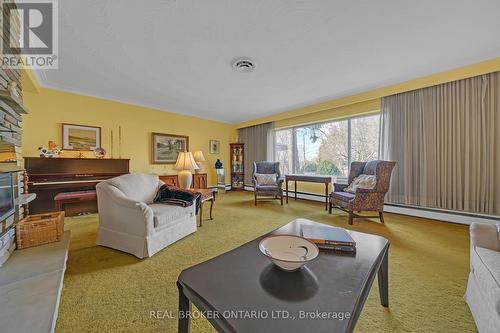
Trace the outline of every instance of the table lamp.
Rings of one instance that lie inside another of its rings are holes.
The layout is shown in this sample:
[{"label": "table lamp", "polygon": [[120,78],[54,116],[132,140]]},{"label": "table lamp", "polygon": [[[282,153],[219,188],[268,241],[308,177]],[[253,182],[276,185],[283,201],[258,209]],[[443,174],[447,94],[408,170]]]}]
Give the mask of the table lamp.
[{"label": "table lamp", "polygon": [[192,181],[192,170],[197,170],[199,168],[195,161],[192,153],[186,151],[184,152],[180,152],[178,156],[177,161],[175,165],[175,169],[179,171],[178,177],[179,181],[179,185],[181,188],[188,189],[191,187]]},{"label": "table lamp", "polygon": [[[201,169],[201,163],[206,162],[206,160],[204,156],[202,151],[200,150],[196,151],[193,154],[194,159],[197,164],[199,169]],[[196,173],[198,172],[196,169]]]}]

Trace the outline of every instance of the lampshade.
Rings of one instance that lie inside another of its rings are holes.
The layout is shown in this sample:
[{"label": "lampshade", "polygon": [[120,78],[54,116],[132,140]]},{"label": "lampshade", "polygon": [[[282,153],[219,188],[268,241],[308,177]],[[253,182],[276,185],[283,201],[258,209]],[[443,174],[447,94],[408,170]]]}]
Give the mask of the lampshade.
[{"label": "lampshade", "polygon": [[205,162],[206,160],[204,156],[202,151],[200,150],[193,152],[194,161],[195,160],[197,162]]},{"label": "lampshade", "polygon": [[196,170],[199,168],[195,161],[192,153],[190,152],[180,152],[178,156],[177,161],[175,165],[175,169],[178,170]]}]

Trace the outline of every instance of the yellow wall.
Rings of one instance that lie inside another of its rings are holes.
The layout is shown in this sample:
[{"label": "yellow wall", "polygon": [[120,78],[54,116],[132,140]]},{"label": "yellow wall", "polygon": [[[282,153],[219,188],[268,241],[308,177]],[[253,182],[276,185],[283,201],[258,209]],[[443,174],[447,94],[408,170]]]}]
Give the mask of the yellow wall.
[{"label": "yellow wall", "polygon": [[[108,153],[107,157],[111,157],[111,130],[113,130],[114,144],[114,157],[119,158],[118,137],[118,127],[122,127],[122,140],[121,157],[131,159],[130,163],[131,171],[140,172],[151,172],[161,174],[177,174],[172,165],[154,165],[150,163],[151,157],[151,133],[156,132],[189,136],[189,151],[202,150],[207,160],[202,167],[202,172],[208,173],[208,185],[216,185],[216,178],[214,164],[217,158],[221,159],[226,168],[226,173],[229,171],[229,143],[236,140],[237,134],[234,125],[166,112],[134,105],[48,89],[41,88],[37,94],[35,89],[25,89],[24,94],[24,103],[29,110],[29,114],[23,117],[23,156],[38,156],[38,147],[47,145],[49,140],[55,141],[58,145],[62,147],[62,134],[61,123],[69,123],[101,127],[102,146]],[[220,154],[209,154],[209,140],[217,140],[221,142]],[[65,151],[64,156],[73,157],[79,154],[72,151]],[[226,183],[230,183],[230,176],[226,175]],[[92,157],[92,152],[86,155]]]},{"label": "yellow wall", "polygon": [[22,86],[23,92],[27,92],[26,91],[35,93],[39,93],[41,89],[41,88],[35,76],[31,70],[27,68],[23,68],[21,71],[22,81]]},{"label": "yellow wall", "polygon": [[304,115],[275,121],[275,128],[281,128],[292,127],[298,125],[302,125],[309,124],[350,117],[354,115],[367,115],[374,112],[378,112],[380,109],[381,99],[374,99],[367,101],[348,105],[328,110],[305,114]]}]

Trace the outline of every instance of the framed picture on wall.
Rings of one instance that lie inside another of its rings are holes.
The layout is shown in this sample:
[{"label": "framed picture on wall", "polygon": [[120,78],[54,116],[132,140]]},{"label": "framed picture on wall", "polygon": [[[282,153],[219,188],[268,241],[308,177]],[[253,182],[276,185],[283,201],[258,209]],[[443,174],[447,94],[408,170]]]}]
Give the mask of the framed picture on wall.
[{"label": "framed picture on wall", "polygon": [[80,125],[63,123],[62,126],[63,150],[93,150],[97,148],[101,148],[101,128],[99,127]]},{"label": "framed picture on wall", "polygon": [[152,164],[172,164],[176,163],[178,155],[181,152],[189,150],[189,137],[185,136],[168,134],[156,133],[152,133]]},{"label": "framed picture on wall", "polygon": [[216,140],[210,140],[209,143],[209,148],[210,154],[219,154],[220,152],[220,141]]}]

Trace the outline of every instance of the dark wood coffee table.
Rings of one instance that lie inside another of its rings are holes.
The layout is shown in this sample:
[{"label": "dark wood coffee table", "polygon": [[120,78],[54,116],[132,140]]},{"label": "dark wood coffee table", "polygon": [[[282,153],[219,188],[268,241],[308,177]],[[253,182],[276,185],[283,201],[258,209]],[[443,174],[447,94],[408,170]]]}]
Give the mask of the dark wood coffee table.
[{"label": "dark wood coffee table", "polygon": [[[179,293],[179,332],[189,332],[190,319],[185,314],[190,311],[192,302],[201,311],[219,332],[352,332],[359,317],[376,275],[378,275],[381,305],[388,308],[388,256],[389,242],[383,237],[351,231],[351,235],[357,243],[357,251],[355,255],[342,254],[322,251],[316,259],[298,271],[290,273],[284,272],[275,267],[258,249],[259,242],[265,235],[217,257],[182,271],[177,282]],[[317,224],[308,220],[298,219],[270,233],[300,235],[301,224]]]}]

